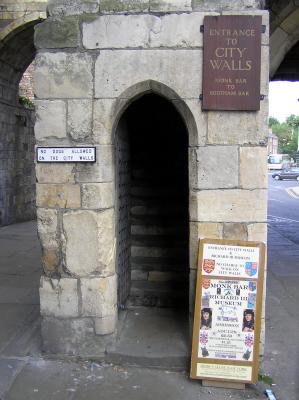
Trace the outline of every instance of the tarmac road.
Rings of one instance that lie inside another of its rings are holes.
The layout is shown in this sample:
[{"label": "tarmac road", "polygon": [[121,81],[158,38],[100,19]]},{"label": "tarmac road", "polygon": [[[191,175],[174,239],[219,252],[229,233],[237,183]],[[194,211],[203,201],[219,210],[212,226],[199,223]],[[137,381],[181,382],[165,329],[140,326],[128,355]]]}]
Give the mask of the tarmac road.
[{"label": "tarmac road", "polygon": [[289,239],[294,243],[299,244],[299,199],[292,191],[288,190],[293,187],[299,187],[299,183],[295,180],[287,180],[277,181],[272,178],[272,171],[269,175],[268,183],[269,187],[268,192],[268,221],[269,227],[281,233],[285,237]]}]

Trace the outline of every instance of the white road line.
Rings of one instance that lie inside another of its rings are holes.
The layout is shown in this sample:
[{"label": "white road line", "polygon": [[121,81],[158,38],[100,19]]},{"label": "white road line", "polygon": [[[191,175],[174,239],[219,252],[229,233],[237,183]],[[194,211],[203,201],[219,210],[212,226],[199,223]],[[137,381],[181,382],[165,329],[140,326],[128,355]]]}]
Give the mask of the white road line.
[{"label": "white road line", "polygon": [[280,203],[284,203],[285,202],[280,200],[269,198],[267,199],[270,201],[275,201]]},{"label": "white road line", "polygon": [[273,218],[275,218],[273,219],[277,222],[281,221],[284,222],[292,222],[299,223],[299,220],[295,220],[287,218],[271,215],[268,215],[268,217]]}]

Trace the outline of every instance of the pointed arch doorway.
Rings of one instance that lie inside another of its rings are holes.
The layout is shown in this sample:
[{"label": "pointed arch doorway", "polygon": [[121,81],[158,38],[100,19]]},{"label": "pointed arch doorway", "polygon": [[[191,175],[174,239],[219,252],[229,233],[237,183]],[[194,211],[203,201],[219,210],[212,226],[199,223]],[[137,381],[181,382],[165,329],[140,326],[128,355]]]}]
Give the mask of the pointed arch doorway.
[{"label": "pointed arch doorway", "polygon": [[151,93],[140,97],[128,106],[119,121],[116,131],[115,141],[116,147],[116,211],[118,294],[118,305],[120,309],[139,306],[155,308],[173,308],[182,310],[188,317],[189,277],[188,243],[189,237],[188,189],[188,132],[181,116],[171,102],[159,95]]}]

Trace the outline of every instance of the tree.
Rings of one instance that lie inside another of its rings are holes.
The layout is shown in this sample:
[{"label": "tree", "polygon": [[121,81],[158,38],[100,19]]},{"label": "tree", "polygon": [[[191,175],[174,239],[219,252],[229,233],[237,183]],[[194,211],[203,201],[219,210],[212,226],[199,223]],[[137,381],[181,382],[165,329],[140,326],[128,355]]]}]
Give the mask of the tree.
[{"label": "tree", "polygon": [[278,125],[279,123],[279,121],[275,118],[271,116],[269,118],[269,124],[268,122],[269,127],[272,127],[274,125]]},{"label": "tree", "polygon": [[291,115],[287,117],[285,122],[281,123],[274,117],[269,117],[269,125],[272,129],[272,132],[278,136],[278,152],[281,153],[288,154],[294,158],[294,156],[297,150],[298,137],[299,125],[299,116]]}]

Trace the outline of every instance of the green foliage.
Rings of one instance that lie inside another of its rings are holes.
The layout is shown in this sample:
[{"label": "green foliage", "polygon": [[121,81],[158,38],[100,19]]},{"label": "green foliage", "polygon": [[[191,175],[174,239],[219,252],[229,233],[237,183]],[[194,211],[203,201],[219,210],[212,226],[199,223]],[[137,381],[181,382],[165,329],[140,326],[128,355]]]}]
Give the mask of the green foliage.
[{"label": "green foliage", "polygon": [[262,374],[264,373],[259,373],[258,375],[258,379],[259,381],[271,386],[274,382],[272,378],[268,375]]},{"label": "green foliage", "polygon": [[28,98],[23,96],[19,96],[19,103],[26,108],[30,109],[34,109],[34,105],[32,101]]},{"label": "green foliage", "polygon": [[272,117],[269,118],[269,125],[272,129],[273,133],[278,136],[278,153],[289,154],[293,159],[295,154],[297,150],[298,139],[299,125],[299,116],[290,115],[285,122],[281,123],[276,119]]}]

